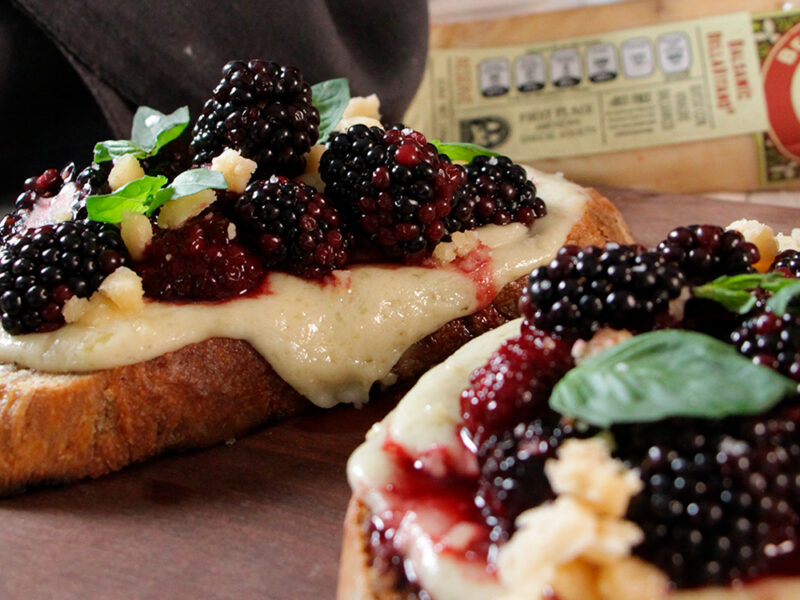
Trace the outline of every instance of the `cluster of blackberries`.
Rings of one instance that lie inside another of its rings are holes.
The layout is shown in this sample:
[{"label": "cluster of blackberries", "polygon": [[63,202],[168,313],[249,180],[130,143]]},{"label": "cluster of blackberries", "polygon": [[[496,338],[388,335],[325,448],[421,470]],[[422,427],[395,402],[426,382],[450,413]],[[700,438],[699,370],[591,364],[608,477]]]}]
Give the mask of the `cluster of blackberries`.
[{"label": "cluster of blackberries", "polygon": [[47,331],[60,327],[64,322],[62,311],[65,302],[72,296],[87,297],[95,291],[106,276],[125,263],[127,252],[116,227],[84,220],[67,222],[28,229],[7,241],[0,249],[0,321],[7,332],[14,334]]},{"label": "cluster of blackberries", "polygon": [[305,154],[318,139],[320,118],[319,113],[311,104],[311,87],[296,68],[256,59],[248,62],[230,61],[223,69],[223,78],[214,90],[212,98],[207,101],[194,127],[190,147],[195,165],[208,163],[227,147],[237,149],[244,156],[258,162],[257,176],[264,177],[274,174],[293,176],[300,174],[305,166]]}]

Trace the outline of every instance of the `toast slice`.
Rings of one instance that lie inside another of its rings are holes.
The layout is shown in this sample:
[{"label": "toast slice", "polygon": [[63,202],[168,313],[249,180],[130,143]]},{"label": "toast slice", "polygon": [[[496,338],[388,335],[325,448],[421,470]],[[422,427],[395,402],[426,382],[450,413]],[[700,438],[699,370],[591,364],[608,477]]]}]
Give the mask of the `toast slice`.
[{"label": "toast slice", "polygon": [[[10,494],[35,484],[67,482],[85,477],[96,477],[169,450],[182,450],[212,445],[243,434],[271,420],[281,419],[307,409],[311,404],[280,377],[265,359],[246,341],[215,337],[136,364],[82,373],[48,373],[7,364],[0,366],[0,494]],[[490,304],[471,315],[452,320],[406,349],[392,371],[400,383],[410,382],[472,338],[519,315],[517,304],[525,280],[525,276],[503,287]],[[563,243],[600,244],[610,240],[628,242],[632,238],[618,210],[602,195],[590,189],[582,218],[575,222]]]}]

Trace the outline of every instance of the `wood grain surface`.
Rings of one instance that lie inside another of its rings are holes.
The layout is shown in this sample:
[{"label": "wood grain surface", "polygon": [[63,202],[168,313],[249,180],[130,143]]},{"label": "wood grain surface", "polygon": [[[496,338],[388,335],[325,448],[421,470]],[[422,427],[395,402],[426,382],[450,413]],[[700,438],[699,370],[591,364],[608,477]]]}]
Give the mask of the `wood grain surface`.
[{"label": "wood grain surface", "polygon": [[[316,410],[265,429],[235,442],[196,452],[161,457],[113,475],[68,486],[33,490],[0,502],[0,599],[29,599],[251,599],[290,600],[334,598],[342,520],[350,493],[345,478],[345,462],[373,422],[379,419],[397,402],[397,394],[376,399],[365,408],[339,407],[328,411]],[[621,209],[638,240],[647,245],[655,243],[673,226],[698,222],[725,224],[743,216],[755,217],[785,232],[800,224],[800,194],[796,208],[725,202],[706,198],[650,195],[637,192],[603,189]]]}]

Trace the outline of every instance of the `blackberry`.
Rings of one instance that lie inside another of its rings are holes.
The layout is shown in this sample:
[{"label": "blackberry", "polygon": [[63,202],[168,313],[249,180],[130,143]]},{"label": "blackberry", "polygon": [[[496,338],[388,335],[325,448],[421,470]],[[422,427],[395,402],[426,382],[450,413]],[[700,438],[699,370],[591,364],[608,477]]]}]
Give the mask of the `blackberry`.
[{"label": "blackberry", "polygon": [[264,269],[258,256],[231,237],[234,228],[229,220],[218,213],[206,212],[190,220],[178,230],[158,230],[145,251],[143,259],[134,266],[142,278],[145,295],[161,300],[182,300],[217,301],[242,294],[256,287],[263,279]]},{"label": "blackberry", "polygon": [[490,538],[493,543],[507,541],[513,532],[515,519],[522,512],[554,498],[554,494],[544,473],[545,460],[555,457],[556,450],[565,439],[578,436],[585,437],[587,432],[579,434],[573,425],[550,410],[545,415],[528,424],[520,423],[513,430],[491,435],[482,443],[477,453],[477,457],[480,473],[475,502],[491,531]]},{"label": "blackberry", "polygon": [[[14,209],[0,220],[0,238],[7,239],[11,236],[24,230],[26,221],[35,207],[53,202],[50,198],[55,198],[67,184],[76,183],[75,163],[69,163],[61,171],[52,168],[45,170],[40,176],[27,178],[23,185],[23,191],[15,200]],[[73,203],[72,197],[64,199],[65,202]]]},{"label": "blackberry", "polygon": [[318,138],[320,120],[318,110],[311,105],[311,87],[296,68],[254,58],[246,63],[242,61],[231,61],[224,66],[222,79],[207,102],[193,129],[190,147],[195,165],[208,163],[226,147],[237,149],[244,156],[257,162],[258,168],[254,177],[265,178],[272,174],[295,176],[304,171],[305,155]]},{"label": "blackberry", "polygon": [[250,247],[257,248],[268,267],[284,269],[308,278],[318,278],[334,269],[343,267],[347,263],[350,236],[343,231],[340,216],[325,196],[312,187],[281,177],[274,176],[266,181],[257,181],[250,184],[234,205],[232,217],[243,239],[249,243]]},{"label": "blackberry", "polygon": [[[321,158],[320,174],[326,185],[326,193],[346,215],[390,256],[404,257],[411,261],[422,256],[440,241],[447,239],[453,231],[448,227],[448,218],[461,210],[454,204],[465,196],[455,193],[465,182],[465,169],[451,163],[445,155],[440,155],[421,133],[408,129],[393,128],[385,131],[378,127],[367,128],[363,125],[354,125],[346,132],[332,136],[328,148]],[[465,221],[471,215],[461,215]]]},{"label": "blackberry", "polygon": [[776,256],[769,270],[772,271],[780,271],[789,277],[800,278],[800,252],[793,250],[785,250]]},{"label": "blackberry", "polygon": [[754,272],[753,265],[759,261],[760,255],[756,246],[746,241],[740,232],[733,230],[724,231],[721,227],[711,225],[692,225],[673,229],[663,241],[659,243],[657,250],[667,262],[678,265],[691,285],[701,285],[720,276]]},{"label": "blackberry", "polygon": [[573,364],[569,344],[538,330],[524,327],[519,337],[507,341],[492,355],[487,364],[477,369],[471,374],[469,387],[462,392],[460,400],[463,426],[462,439],[475,449],[480,448],[483,440],[494,434],[500,434],[511,429],[518,423],[531,421],[549,410],[547,402],[553,386]]},{"label": "blackberry", "polygon": [[644,530],[645,540],[633,552],[662,569],[677,588],[714,584],[727,585],[769,574],[789,573],[800,556],[799,516],[797,510],[800,505],[800,445],[797,441],[797,408],[778,410],[767,416],[719,420],[677,419],[656,423],[612,428],[619,457],[640,469],[644,490],[632,499],[627,516]]},{"label": "blackberry", "polygon": [[755,363],[770,367],[799,382],[800,382],[800,315],[788,313],[780,316],[767,309],[750,316],[730,334],[730,340],[742,354],[752,359]]},{"label": "blackberry", "polygon": [[88,297],[96,290],[107,275],[126,263],[126,251],[117,229],[111,225],[89,221],[68,221],[57,224],[28,229],[5,244],[0,250],[0,321],[4,329],[12,335],[53,330],[63,325],[62,308],[70,296]]},{"label": "blackberry", "polygon": [[477,199],[473,210],[478,226],[490,223],[503,225],[513,222],[519,222],[529,226],[537,219],[545,215],[547,211],[544,201],[536,196],[536,188],[528,178],[524,168],[512,162],[510,158],[503,156],[495,157],[477,156],[465,167],[468,185]]},{"label": "blackberry", "polygon": [[650,330],[667,319],[669,301],[678,296],[685,282],[677,266],[667,263],[658,253],[635,246],[625,246],[610,242],[604,249],[594,246],[580,248],[570,245],[563,247],[548,266],[538,267],[532,271],[520,302],[521,311],[530,323],[539,328],[559,335],[574,336],[587,339],[604,326],[641,332]]},{"label": "blackberry", "polygon": [[188,146],[183,139],[179,138],[172,141],[165,146],[161,148],[155,156],[148,157],[140,160],[141,165],[146,174],[152,176],[164,175],[170,182],[178,175],[191,167],[192,161]]}]

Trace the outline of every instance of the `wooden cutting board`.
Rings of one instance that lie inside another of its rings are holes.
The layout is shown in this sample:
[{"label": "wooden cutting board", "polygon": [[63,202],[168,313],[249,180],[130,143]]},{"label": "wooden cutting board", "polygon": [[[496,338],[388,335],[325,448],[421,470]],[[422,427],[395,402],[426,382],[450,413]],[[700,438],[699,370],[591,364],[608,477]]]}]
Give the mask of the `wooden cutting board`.
[{"label": "wooden cutting board", "polygon": [[[395,405],[397,397],[383,397],[362,409],[340,407],[327,411],[318,410],[267,428],[235,442],[200,451],[162,457],[113,475],[69,486],[35,490],[0,502],[0,599],[119,599],[250,599],[290,600],[334,598],[342,522],[349,495],[345,474],[346,458],[361,441],[369,427]],[[622,210],[636,237],[646,245],[656,244],[675,225],[703,222],[725,224],[744,215],[757,218],[785,232],[800,224],[800,193],[796,208],[726,202],[698,197],[654,195],[622,190],[603,190]]]}]

